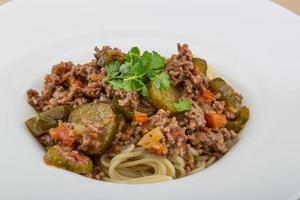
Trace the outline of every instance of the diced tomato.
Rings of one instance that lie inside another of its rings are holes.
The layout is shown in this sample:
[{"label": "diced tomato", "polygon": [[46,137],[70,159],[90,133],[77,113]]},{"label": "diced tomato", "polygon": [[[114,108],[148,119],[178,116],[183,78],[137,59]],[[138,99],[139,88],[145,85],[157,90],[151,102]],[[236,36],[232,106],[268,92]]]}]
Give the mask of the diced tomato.
[{"label": "diced tomato", "polygon": [[49,133],[52,138],[58,141],[62,142],[62,144],[63,144],[70,147],[72,146],[76,139],[75,136],[73,129],[69,127],[63,123],[60,123],[58,127],[51,129]]}]

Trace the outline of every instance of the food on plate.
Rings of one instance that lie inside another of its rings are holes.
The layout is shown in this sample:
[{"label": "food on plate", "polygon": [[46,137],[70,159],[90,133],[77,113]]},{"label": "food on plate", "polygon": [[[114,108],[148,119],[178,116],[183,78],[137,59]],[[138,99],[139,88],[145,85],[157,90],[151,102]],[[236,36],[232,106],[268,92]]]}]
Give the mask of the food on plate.
[{"label": "food on plate", "polygon": [[37,115],[25,121],[26,126],[35,138],[39,141],[46,151],[44,159],[47,164],[99,180],[122,183],[147,183],[170,180],[186,176],[210,166],[228,152],[234,142],[238,139],[240,132],[245,126],[249,118],[249,109],[242,102],[242,96],[221,77],[212,78],[207,75],[209,70],[207,63],[204,59],[193,55],[186,44],[177,44],[178,53],[166,58],[154,51],[147,51],[141,52],[138,47],[131,48],[127,53],[123,53],[120,49],[107,46],[100,48],[96,47],[93,60],[85,64],[75,64],[71,62],[62,62],[53,66],[51,72],[45,76],[43,88],[40,92],[33,89],[27,90],[28,102],[36,110]]}]

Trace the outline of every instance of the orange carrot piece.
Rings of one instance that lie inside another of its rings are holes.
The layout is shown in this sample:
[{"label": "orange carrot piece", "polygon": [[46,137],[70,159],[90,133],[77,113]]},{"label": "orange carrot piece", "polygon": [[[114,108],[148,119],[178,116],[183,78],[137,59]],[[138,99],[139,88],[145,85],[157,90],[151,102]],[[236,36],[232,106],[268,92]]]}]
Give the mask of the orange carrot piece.
[{"label": "orange carrot piece", "polygon": [[200,97],[202,101],[206,103],[211,104],[211,103],[214,99],[214,94],[209,90],[205,90],[201,93]]},{"label": "orange carrot piece", "polygon": [[133,115],[133,119],[134,121],[143,123],[149,121],[149,118],[146,113],[138,112],[139,111],[134,111]]},{"label": "orange carrot piece", "polygon": [[152,145],[151,150],[152,150],[158,155],[162,155],[166,150],[167,149],[166,146],[160,143],[155,143],[157,144]]},{"label": "orange carrot piece", "polygon": [[226,125],[227,121],[226,116],[224,114],[216,113],[206,113],[205,115],[205,119],[207,123],[207,126],[213,128],[222,128]]}]

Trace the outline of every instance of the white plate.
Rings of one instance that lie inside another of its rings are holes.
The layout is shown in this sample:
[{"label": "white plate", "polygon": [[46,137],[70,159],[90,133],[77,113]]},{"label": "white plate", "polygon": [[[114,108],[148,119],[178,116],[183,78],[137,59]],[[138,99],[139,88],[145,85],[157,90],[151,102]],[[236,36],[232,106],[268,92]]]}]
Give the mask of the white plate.
[{"label": "white plate", "polygon": [[[39,1],[11,1],[0,7],[0,81],[1,98],[0,113],[1,152],[0,169],[0,199],[41,199],[45,200],[60,199],[175,199],[273,199],[300,199],[300,135],[299,131],[300,111],[300,22],[297,16],[271,2],[259,1],[152,1],[63,1],[59,0]],[[86,62],[92,57],[93,46],[106,44],[119,47],[125,51],[135,44],[143,49],[156,50],[166,56],[176,52],[176,42],[187,42],[195,54],[204,57],[215,69],[220,74],[244,95],[246,104],[251,108],[251,118],[238,143],[227,155],[211,167],[197,174],[173,181],[155,184],[141,185],[124,185],[101,182],[90,179],[45,165],[42,160],[43,151],[24,126],[24,120],[34,114],[33,110],[26,102],[25,91],[31,87],[41,87],[43,75],[50,70],[52,65],[62,60],[71,60],[75,62]]]}]

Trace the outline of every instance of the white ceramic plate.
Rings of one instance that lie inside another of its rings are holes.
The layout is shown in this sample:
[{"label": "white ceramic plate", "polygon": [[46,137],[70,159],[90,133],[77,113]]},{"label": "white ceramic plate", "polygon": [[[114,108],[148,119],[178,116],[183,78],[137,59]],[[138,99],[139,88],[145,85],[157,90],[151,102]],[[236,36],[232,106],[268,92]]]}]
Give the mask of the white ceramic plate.
[{"label": "white ceramic plate", "polygon": [[[1,151],[0,168],[0,199],[41,199],[45,200],[62,199],[170,199],[174,200],[185,199],[273,199],[300,199],[300,134],[299,130],[300,110],[300,22],[297,16],[271,2],[263,1],[152,1],[71,1],[52,0],[46,1],[19,1],[15,0],[0,7],[0,86],[1,96],[0,115]],[[246,104],[251,108],[251,118],[243,132],[241,139],[231,151],[213,166],[197,174],[173,181],[146,185],[129,185],[115,184],[97,181],[45,165],[42,160],[43,152],[41,148],[24,126],[24,120],[33,115],[34,111],[26,102],[25,92],[28,88],[41,86],[44,74],[50,70],[52,65],[62,60],[71,60],[75,62],[87,62],[92,56],[94,46],[106,44],[119,47],[125,51],[135,45],[148,50],[156,50],[166,56],[176,52],[176,42],[188,43],[195,54],[203,57],[214,67],[215,71],[227,80],[244,95]]]}]

